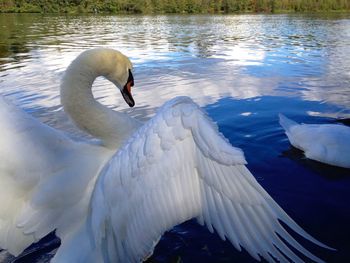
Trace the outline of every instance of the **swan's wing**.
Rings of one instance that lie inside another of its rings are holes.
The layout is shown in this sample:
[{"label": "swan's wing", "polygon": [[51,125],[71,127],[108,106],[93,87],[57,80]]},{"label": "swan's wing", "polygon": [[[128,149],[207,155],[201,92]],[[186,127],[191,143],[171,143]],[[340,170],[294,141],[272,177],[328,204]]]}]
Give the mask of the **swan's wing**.
[{"label": "swan's wing", "polygon": [[23,235],[22,231],[16,227],[16,223],[17,217],[24,205],[26,200],[30,198],[30,193],[35,187],[48,170],[53,160],[62,147],[61,144],[65,144],[67,140],[62,134],[57,133],[13,105],[4,98],[0,96],[0,181],[0,197],[1,201],[0,210],[0,247],[9,250],[9,252],[16,255],[35,240],[33,236],[29,235]]},{"label": "swan's wing", "polygon": [[[84,200],[85,195],[91,197],[87,193],[92,191],[89,186],[93,173],[97,168],[94,164],[98,163],[100,155],[96,153],[92,159],[90,149],[82,149],[80,144],[75,143],[63,134],[38,121],[0,96],[0,230],[0,247],[7,250],[12,254],[17,255],[30,244],[57,228],[60,233],[67,231],[69,226],[74,226],[74,216],[82,215],[79,207],[87,208],[89,200]],[[84,207],[81,202],[87,203]]]},{"label": "swan's wing", "polygon": [[301,246],[285,229],[280,221],[305,238],[319,245],[324,246],[305,232],[287,215],[259,184],[245,166],[246,161],[241,150],[230,145],[218,131],[215,125],[198,106],[188,98],[179,97],[165,104],[154,118],[144,125],[110,161],[97,182],[92,201],[91,228],[94,233],[96,245],[103,255],[112,261],[131,262],[142,260],[149,256],[162,234],[174,226],[196,216],[200,224],[205,224],[212,233],[214,228],[223,240],[227,238],[240,251],[242,246],[257,260],[261,256],[270,261],[279,260],[285,262],[287,257],[297,262],[303,262],[289,247],[290,246],[317,262],[322,262]]}]

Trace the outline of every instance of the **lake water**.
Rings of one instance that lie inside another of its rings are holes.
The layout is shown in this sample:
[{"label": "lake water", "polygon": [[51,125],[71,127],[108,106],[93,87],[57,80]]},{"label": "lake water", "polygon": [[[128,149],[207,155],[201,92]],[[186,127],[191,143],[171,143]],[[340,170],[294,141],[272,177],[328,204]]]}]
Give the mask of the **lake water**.
[{"label": "lake water", "polygon": [[[135,86],[133,92],[136,103],[135,108],[129,109],[112,84],[100,78],[96,81],[94,87],[95,97],[104,104],[143,120],[150,118],[161,104],[177,95],[189,96],[209,113],[232,144],[243,149],[250,169],[257,179],[277,202],[310,234],[330,246],[336,248],[336,252],[328,251],[302,241],[305,246],[327,262],[350,262],[350,170],[333,167],[305,159],[301,152],[291,147],[278,122],[278,113],[283,113],[299,122],[312,123],[350,123],[350,14],[316,15],[242,15],[218,16],[214,15],[182,16],[52,16],[25,14],[0,14],[0,93],[31,114],[45,122],[74,136],[82,136],[70,122],[60,106],[58,84],[66,67],[81,51],[94,47],[109,47],[118,49],[129,56],[134,65]],[[159,243],[151,260],[158,262],[256,262],[245,252],[237,252],[232,246],[193,221],[189,221],[166,233]],[[60,242],[51,235],[34,246],[18,259],[10,258],[4,250],[0,254],[2,262],[48,262]]]}]

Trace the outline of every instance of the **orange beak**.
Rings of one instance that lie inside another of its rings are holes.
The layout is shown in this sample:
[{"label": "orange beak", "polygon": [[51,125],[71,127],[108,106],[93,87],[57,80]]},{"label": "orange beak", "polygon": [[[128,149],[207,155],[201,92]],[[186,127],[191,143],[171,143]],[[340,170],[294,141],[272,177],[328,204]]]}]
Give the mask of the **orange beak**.
[{"label": "orange beak", "polygon": [[129,106],[132,107],[136,104],[135,103],[131,93],[131,87],[134,86],[134,80],[133,76],[131,72],[131,70],[129,70],[129,76],[127,82],[124,87],[122,91],[121,92],[123,96],[124,99]]}]

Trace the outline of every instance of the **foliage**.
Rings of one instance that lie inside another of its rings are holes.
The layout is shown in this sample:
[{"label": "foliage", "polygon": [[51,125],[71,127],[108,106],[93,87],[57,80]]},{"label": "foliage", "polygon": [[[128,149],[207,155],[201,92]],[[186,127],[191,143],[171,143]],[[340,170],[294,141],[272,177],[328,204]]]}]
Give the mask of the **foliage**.
[{"label": "foliage", "polygon": [[53,13],[146,13],[221,13],[244,12],[265,12],[288,11],[302,12],[319,11],[346,10],[350,10],[350,0],[104,0],[12,0],[0,0],[0,12],[30,12]]}]

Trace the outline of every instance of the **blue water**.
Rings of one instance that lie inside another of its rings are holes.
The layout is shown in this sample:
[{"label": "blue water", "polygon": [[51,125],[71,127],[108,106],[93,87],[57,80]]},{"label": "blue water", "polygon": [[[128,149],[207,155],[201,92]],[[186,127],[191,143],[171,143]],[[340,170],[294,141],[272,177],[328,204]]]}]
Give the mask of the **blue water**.
[{"label": "blue water", "polygon": [[[233,145],[242,149],[248,162],[247,166],[259,182],[286,212],[311,235],[338,251],[329,251],[296,237],[305,247],[327,262],[350,262],[350,171],[306,159],[302,152],[291,147],[278,121],[279,112],[299,122],[310,123],[350,123],[350,14],[294,15],[176,16],[78,16],[0,15],[0,92],[26,111],[48,124],[65,131],[74,136],[82,136],[69,121],[60,106],[58,88],[59,82],[65,68],[74,57],[85,49],[98,46],[117,48],[129,56],[134,64],[135,87],[133,91],[136,104],[135,108],[129,110],[113,86],[101,78],[95,84],[94,95],[105,105],[124,111],[141,120],[146,120],[154,114],[157,108],[170,98],[180,95],[190,96],[205,109],[218,125],[220,130]],[[239,253],[231,245],[192,220],[176,227],[165,234],[156,248],[150,262],[256,262],[244,251]],[[14,259],[2,252],[3,262],[47,262],[53,255],[60,242],[52,234],[44,240],[33,246],[19,258]]]}]

